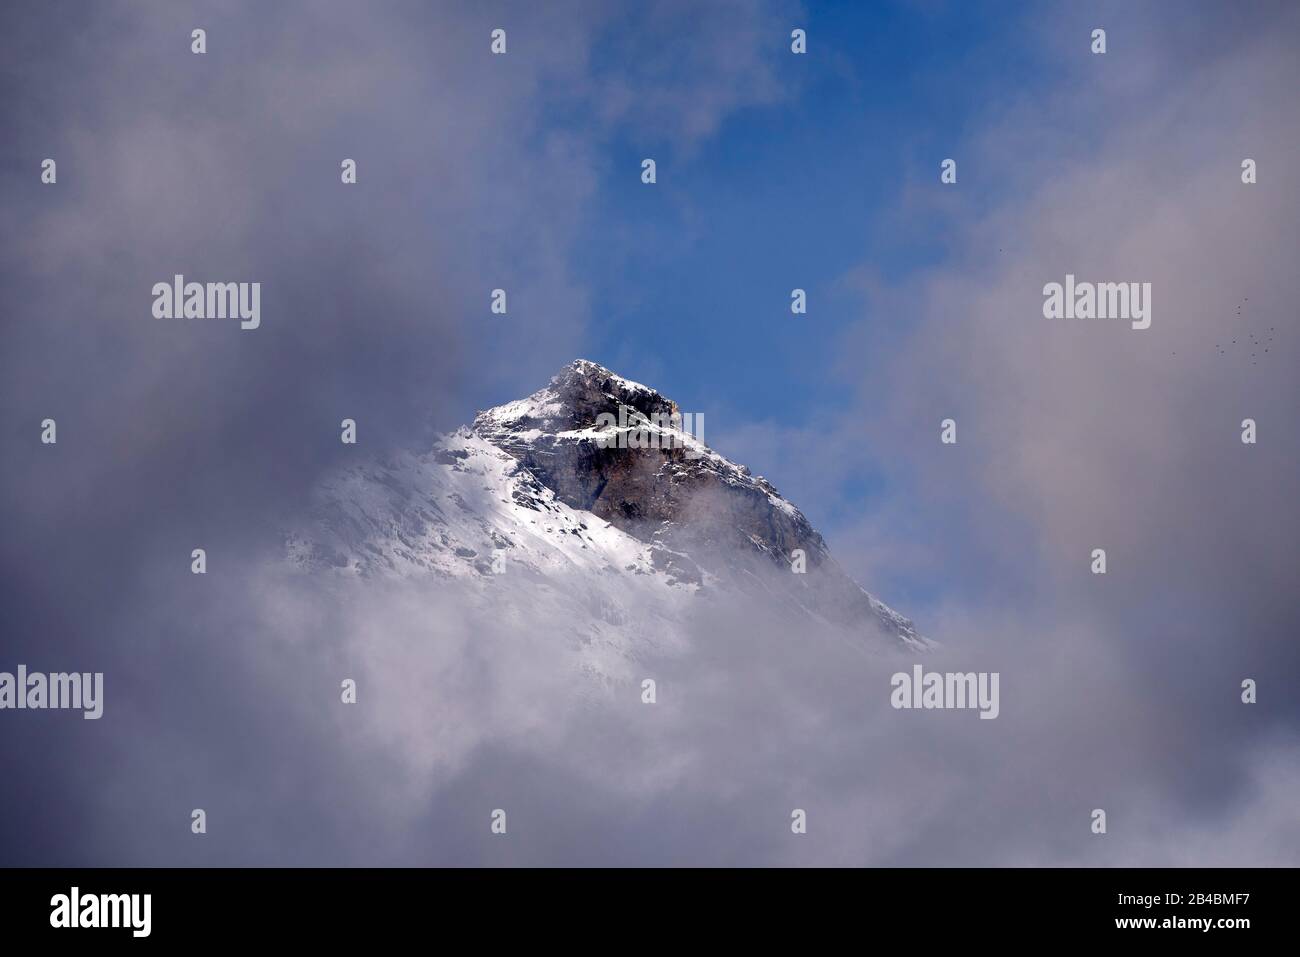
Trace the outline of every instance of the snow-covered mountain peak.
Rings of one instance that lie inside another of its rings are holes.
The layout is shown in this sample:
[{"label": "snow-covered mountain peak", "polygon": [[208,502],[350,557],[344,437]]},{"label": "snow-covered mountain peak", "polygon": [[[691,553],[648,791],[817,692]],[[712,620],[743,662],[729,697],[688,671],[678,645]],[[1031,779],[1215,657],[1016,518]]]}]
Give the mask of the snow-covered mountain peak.
[{"label": "snow-covered mountain peak", "polygon": [[506,403],[479,413],[473,427],[482,434],[525,433],[536,430],[552,433],[578,430],[591,426],[602,411],[617,414],[620,407],[625,407],[647,417],[662,415],[670,416],[679,411],[675,403],[645,385],[622,377],[590,360],[580,359],[573,361],[550,380],[549,384],[526,398]]},{"label": "snow-covered mountain peak", "polygon": [[[911,622],[867,594],[838,569],[824,541],[801,512],[764,479],[718,453],[702,441],[701,419],[683,415],[679,404],[650,387],[621,376],[596,363],[581,358],[566,366],[542,389],[525,399],[481,412],[475,419],[474,431],[527,467],[564,504],[593,514],[638,539],[690,558],[701,567],[744,579],[777,571],[776,581],[802,601],[810,589],[818,591],[817,605],[841,609],[834,618],[866,616],[903,641],[919,641]],[[799,566],[812,574],[790,574]]]},{"label": "snow-covered mountain peak", "polygon": [[[799,511],[762,477],[752,475],[746,466],[732,462],[706,445],[703,415],[683,415],[678,403],[650,387],[617,374],[591,360],[577,359],[560,371],[547,386],[524,399],[516,400],[478,413],[473,430],[528,465],[545,468],[541,459],[555,456],[557,446],[612,451],[611,459],[627,459],[616,453],[652,449],[666,453],[669,473],[680,470],[685,463],[697,463],[695,470],[713,472],[722,483],[750,489],[770,499],[770,504],[794,518]],[[592,506],[581,496],[576,496],[580,507]]]},{"label": "snow-covered mountain peak", "polygon": [[[581,358],[566,366],[542,390],[477,414],[472,428],[457,429],[426,450],[358,462],[326,478],[316,490],[314,527],[290,538],[290,555],[299,566],[358,576],[425,575],[483,585],[500,601],[516,582],[577,606],[565,613],[579,621],[595,607],[598,620],[579,630],[600,632],[606,645],[627,637],[607,633],[612,621],[641,632],[641,641],[670,640],[693,595],[731,595],[775,602],[791,620],[878,638],[895,647],[925,648],[912,623],[864,591],[838,567],[822,538],[799,510],[766,481],[714,451],[685,427],[678,404],[655,390]],[[648,616],[631,608],[654,608],[655,627],[628,623]]]}]

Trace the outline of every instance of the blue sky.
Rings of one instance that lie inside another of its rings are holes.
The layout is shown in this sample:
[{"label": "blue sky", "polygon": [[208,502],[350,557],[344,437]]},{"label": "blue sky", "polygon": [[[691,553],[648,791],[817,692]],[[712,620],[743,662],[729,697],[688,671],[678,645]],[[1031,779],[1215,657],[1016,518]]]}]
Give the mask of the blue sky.
[{"label": "blue sky", "polygon": [[[731,416],[753,409],[781,424],[807,422],[843,402],[843,382],[828,376],[846,326],[862,317],[862,294],[842,281],[864,261],[889,282],[943,262],[948,235],[940,218],[903,236],[891,226],[909,180],[938,191],[938,163],[954,154],[987,105],[1019,94],[1040,73],[1015,15],[991,15],[973,5],[953,5],[941,19],[905,4],[819,5],[791,22],[806,25],[815,55],[794,56],[780,37],[771,52],[785,96],[777,103],[747,107],[726,118],[715,136],[685,152],[668,142],[641,143],[626,129],[609,147],[590,232],[574,257],[595,291],[590,339],[596,356],[619,356],[620,371],[635,378],[640,353],[646,378],[671,396],[698,393],[698,385],[721,377],[726,386],[719,396]],[[969,166],[959,176],[965,192],[986,197],[996,178]],[[647,154],[659,161],[659,185],[651,189],[638,182],[639,162]],[[789,312],[790,289],[808,290],[809,315],[798,319]],[[907,316],[873,316],[885,344]],[[645,347],[659,342],[671,361]]]},{"label": "blue sky", "polygon": [[[959,167],[961,205],[948,202],[937,179],[942,158],[966,156],[963,146],[984,118],[1055,78],[1020,6],[881,4],[821,4],[770,22],[774,27],[760,45],[776,89],[766,101],[728,111],[713,134],[686,140],[631,118],[603,140],[595,166],[599,179],[570,256],[573,275],[591,294],[583,353],[708,415],[710,442],[776,481],[830,538],[880,505],[891,479],[873,464],[872,435],[860,436],[869,454],[826,495],[798,495],[804,475],[819,463],[785,455],[750,461],[727,435],[737,428],[755,425],[812,429],[843,416],[855,400],[855,373],[880,361],[860,350],[889,350],[912,332],[911,315],[875,304],[860,279],[897,286],[945,263],[957,222],[977,214],[1016,186],[1015,179],[965,161]],[[896,601],[915,605],[936,600],[955,584],[932,574],[881,581]],[[591,133],[585,115],[559,111],[538,133]],[[596,77],[618,76],[622,47],[597,45],[591,68]],[[789,51],[789,28],[807,29],[811,53],[800,57]],[[790,291],[798,286],[809,293],[809,315],[790,314]],[[640,160],[648,155],[658,162],[658,184],[640,183]]]}]

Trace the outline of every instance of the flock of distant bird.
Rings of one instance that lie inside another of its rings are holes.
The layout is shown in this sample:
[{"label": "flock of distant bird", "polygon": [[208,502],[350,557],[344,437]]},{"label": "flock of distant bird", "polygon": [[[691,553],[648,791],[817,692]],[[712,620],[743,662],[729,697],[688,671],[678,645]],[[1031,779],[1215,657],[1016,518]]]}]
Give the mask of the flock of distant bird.
[{"label": "flock of distant bird", "polygon": [[[1252,365],[1257,365],[1260,357],[1269,351],[1268,345],[1272,343],[1275,326],[1270,326],[1267,334],[1267,338],[1263,339],[1257,338],[1254,332],[1247,332],[1253,350],[1251,354]],[[1236,310],[1238,320],[1243,319],[1243,304],[1249,301],[1246,296]],[[1220,355],[1226,355],[1227,348],[1220,343],[1214,344]],[[1237,338],[1231,338],[1229,345],[1236,346]]]}]

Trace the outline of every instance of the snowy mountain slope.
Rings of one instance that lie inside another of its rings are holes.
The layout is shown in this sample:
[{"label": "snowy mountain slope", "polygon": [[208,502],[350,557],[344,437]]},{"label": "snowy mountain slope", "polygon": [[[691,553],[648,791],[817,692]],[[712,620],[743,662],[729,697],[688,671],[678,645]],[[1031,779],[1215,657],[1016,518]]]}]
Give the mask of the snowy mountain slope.
[{"label": "snowy mountain slope", "polygon": [[[835,628],[884,648],[926,648],[911,622],[868,594],[844,575],[807,519],[769,484],[677,428],[678,406],[649,387],[624,379],[594,363],[578,359],[533,396],[481,412],[473,425],[441,438],[431,449],[348,466],[321,482],[314,494],[312,526],[288,537],[288,558],[301,569],[347,578],[426,579],[455,588],[460,600],[481,601],[527,620],[529,607],[543,609],[573,630],[589,669],[610,676],[645,649],[674,647],[684,642],[684,623],[699,603],[738,597],[744,602],[761,601],[793,627]],[[807,574],[792,574],[791,556],[797,548],[805,554]]]},{"label": "snowy mountain slope", "polygon": [[648,547],[601,520],[566,506],[519,464],[466,427],[444,437],[425,453],[403,453],[390,459],[348,467],[319,484],[316,513],[323,541],[292,540],[290,556],[301,563],[342,568],[363,576],[381,573],[408,575],[429,572],[450,577],[492,574],[494,556],[543,575],[568,567],[592,573],[634,567],[649,571]]},{"label": "snowy mountain slope", "polygon": [[672,650],[682,644],[681,613],[700,585],[682,582],[654,568],[650,547],[593,515],[570,508],[516,461],[470,430],[462,427],[422,453],[406,452],[382,461],[370,461],[339,470],[315,489],[311,527],[287,536],[288,560],[302,570],[350,579],[433,579],[453,601],[470,602],[526,629],[541,622],[563,622],[587,670],[601,677],[624,677],[627,661],[649,650]]}]

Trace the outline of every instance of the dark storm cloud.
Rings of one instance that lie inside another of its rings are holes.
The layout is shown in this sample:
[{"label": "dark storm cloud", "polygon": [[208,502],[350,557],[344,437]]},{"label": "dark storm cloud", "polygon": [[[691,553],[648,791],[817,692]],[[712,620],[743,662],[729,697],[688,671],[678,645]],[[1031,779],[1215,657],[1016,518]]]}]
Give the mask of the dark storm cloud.
[{"label": "dark storm cloud", "polygon": [[[527,7],[319,4],[66,4],[9,4],[3,16],[3,203],[7,227],[0,263],[5,297],[3,371],[5,539],[2,554],[5,665],[106,672],[106,718],[73,726],[58,714],[7,713],[0,754],[9,776],[0,841],[6,863],[364,860],[371,839],[342,824],[396,772],[356,752],[337,762],[336,731],[312,705],[322,684],[335,701],[338,674],[314,644],[283,644],[276,621],[256,618],[248,601],[261,560],[279,553],[279,530],[302,508],[314,478],[348,451],[338,442],[340,420],[356,419],[365,453],[419,442],[472,416],[471,396],[537,382],[579,352],[587,298],[565,258],[594,190],[596,146],[627,123],[645,124],[683,151],[737,105],[774,95],[756,59],[757,35],[741,36],[721,59],[708,52],[729,11],[696,17],[687,3],[658,5],[623,51],[639,65],[615,86],[589,52],[614,15],[602,5]],[[261,327],[244,332],[233,321],[153,319],[151,287],[180,273],[189,281],[261,282]],[[197,846],[188,840],[189,808],[210,805],[240,839]],[[487,294],[500,285],[531,321],[493,325]],[[510,27],[511,54],[489,57],[488,30]],[[190,549],[208,550],[208,575],[189,575]],[[39,422],[57,420],[58,445],[39,445]],[[57,185],[38,181],[43,158],[58,160]],[[358,161],[358,184],[339,183],[343,158]],[[207,30],[207,53],[190,53],[190,31]],[[688,23],[696,37],[667,46]]]}]

